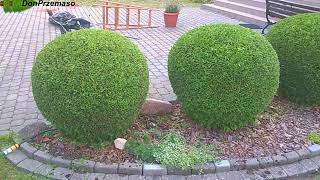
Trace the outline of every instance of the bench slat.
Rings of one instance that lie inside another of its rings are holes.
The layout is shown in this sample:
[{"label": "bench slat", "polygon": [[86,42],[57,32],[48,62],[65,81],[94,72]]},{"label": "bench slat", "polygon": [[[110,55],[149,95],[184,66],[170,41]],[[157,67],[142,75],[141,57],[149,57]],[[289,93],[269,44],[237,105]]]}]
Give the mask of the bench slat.
[{"label": "bench slat", "polygon": [[298,14],[296,12],[290,11],[287,10],[274,7],[269,7],[269,12],[271,12],[284,15],[287,17],[288,16],[292,16]]},{"label": "bench slat", "polygon": [[[280,9],[280,10],[282,9],[288,11],[289,11],[295,14],[302,13],[312,13],[316,12],[316,11],[305,9],[297,7],[292,7],[294,6],[280,4],[272,2],[270,2],[269,5],[269,9],[272,8]],[[289,13],[288,15],[290,15]]]},{"label": "bench slat", "polygon": [[320,8],[307,5],[297,3],[285,1],[283,0],[267,0],[267,4],[270,3],[274,2],[275,3],[286,5],[288,5],[294,7],[300,8],[310,11],[320,12]]},{"label": "bench slat", "polygon": [[269,14],[271,17],[275,17],[278,18],[283,19],[287,17],[289,16],[287,16],[279,13],[273,12],[269,12]]}]

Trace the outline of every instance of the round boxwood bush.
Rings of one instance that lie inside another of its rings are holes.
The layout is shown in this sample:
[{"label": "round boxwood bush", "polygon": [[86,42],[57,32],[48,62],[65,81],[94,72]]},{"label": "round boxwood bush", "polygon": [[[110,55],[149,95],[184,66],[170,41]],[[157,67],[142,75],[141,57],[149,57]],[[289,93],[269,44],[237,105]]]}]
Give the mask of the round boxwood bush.
[{"label": "round boxwood bush", "polygon": [[32,70],[32,85],[34,98],[39,109],[47,120],[51,122],[68,137],[80,143],[95,144],[111,141],[125,131],[131,126],[138,114],[140,108],[146,97],[148,89],[148,72],[146,60],[138,47],[125,38],[116,33],[102,30],[79,30],[59,37],[47,44],[38,55]]},{"label": "round boxwood bush", "polygon": [[227,130],[232,130],[238,128],[255,121],[257,115],[262,112],[271,101],[277,90],[279,83],[279,64],[276,53],[269,42],[263,37],[257,33],[249,29],[240,26],[220,24],[222,25],[209,25],[194,29],[184,35],[178,40],[170,51],[168,64],[169,76],[174,91],[181,102],[187,114],[195,121],[208,128],[217,128]]},{"label": "round boxwood bush", "polygon": [[274,25],[268,34],[267,38],[273,46],[278,55],[281,69],[280,74],[280,93],[292,101],[300,104],[311,105],[320,105],[320,13],[316,14],[303,14],[290,17],[283,20]]}]

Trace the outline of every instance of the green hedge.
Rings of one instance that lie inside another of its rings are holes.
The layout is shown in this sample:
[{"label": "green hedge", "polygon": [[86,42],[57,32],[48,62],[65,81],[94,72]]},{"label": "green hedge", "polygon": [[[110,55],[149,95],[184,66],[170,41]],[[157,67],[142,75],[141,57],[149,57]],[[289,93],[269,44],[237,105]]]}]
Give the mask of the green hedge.
[{"label": "green hedge", "polygon": [[68,33],[57,38],[48,44],[43,49],[38,55],[32,70],[32,85],[34,97],[38,107],[47,120],[51,122],[68,137],[81,143],[96,144],[108,141],[112,141],[131,126],[138,114],[140,108],[146,97],[148,89],[148,72],[146,60],[143,55],[136,46],[127,39],[113,32],[101,30],[80,30],[70,33]]},{"label": "green hedge", "polygon": [[220,128],[226,130],[232,130],[243,126],[250,122],[254,122],[258,114],[262,112],[271,101],[276,92],[279,82],[279,65],[276,53],[269,42],[259,34],[249,29],[240,26],[220,24],[222,25],[209,25],[194,29],[182,36],[175,44],[170,52],[168,65],[169,77],[173,88],[178,98],[182,103],[187,114],[195,121],[206,127],[213,128]]},{"label": "green hedge", "polygon": [[320,13],[315,14],[303,14],[289,17],[281,21],[274,25],[268,34],[267,38],[273,46],[277,53],[279,58],[281,68],[280,83],[280,92],[290,100],[299,104],[312,105],[320,105]]}]

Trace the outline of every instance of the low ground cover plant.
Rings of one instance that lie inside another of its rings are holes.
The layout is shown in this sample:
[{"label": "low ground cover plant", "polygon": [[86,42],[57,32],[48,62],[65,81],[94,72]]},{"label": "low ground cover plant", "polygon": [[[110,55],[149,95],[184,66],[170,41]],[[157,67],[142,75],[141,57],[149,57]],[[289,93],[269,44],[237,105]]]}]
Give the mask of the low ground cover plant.
[{"label": "low ground cover plant", "polygon": [[307,138],[309,139],[307,140],[309,140],[313,143],[320,144],[320,132],[313,132],[309,134]]},{"label": "low ground cover plant", "polygon": [[133,154],[139,159],[151,163],[156,162],[167,167],[178,168],[184,169],[189,168],[215,160],[215,147],[212,145],[206,145],[199,142],[192,145],[188,145],[183,137],[176,133],[166,133],[160,137],[160,141],[155,143],[150,141],[147,134],[144,135],[142,139],[132,139],[128,141],[127,148],[129,152]]},{"label": "low ground cover plant", "polygon": [[142,104],[145,100],[148,89],[148,72],[146,60],[136,45],[135,45],[126,38],[114,32],[101,30],[81,30],[63,35],[48,43],[38,55],[32,70],[32,87],[34,98],[39,109],[47,120],[51,122],[57,128],[67,137],[78,142],[88,144],[99,144],[107,141],[111,142],[130,127],[138,115]]},{"label": "low ground cover plant", "polygon": [[276,25],[275,24],[267,35],[267,38],[270,42],[278,54],[281,68],[280,85],[280,94],[292,101],[300,104],[309,105],[320,105],[320,51],[320,13],[314,13],[312,14],[302,14],[286,18],[280,21]]},{"label": "low ground cover plant", "polygon": [[192,120],[208,128],[218,128],[226,130],[231,130],[239,128],[250,123],[255,122],[258,114],[262,113],[272,100],[277,90],[279,83],[279,64],[276,52],[268,41],[259,34],[249,29],[243,27],[232,25],[224,25],[209,25],[196,28],[185,34],[176,42],[170,51],[168,65],[169,78],[175,93],[178,99],[182,103],[183,107]]}]

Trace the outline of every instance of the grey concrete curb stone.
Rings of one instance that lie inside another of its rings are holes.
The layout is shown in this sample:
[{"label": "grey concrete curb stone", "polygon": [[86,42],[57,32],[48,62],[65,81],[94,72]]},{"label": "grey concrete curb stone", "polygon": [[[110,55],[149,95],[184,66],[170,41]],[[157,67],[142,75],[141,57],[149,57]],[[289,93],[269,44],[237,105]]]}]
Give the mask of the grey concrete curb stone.
[{"label": "grey concrete curb stone", "polygon": [[119,174],[132,175],[142,175],[142,164],[132,163],[120,163],[119,165],[118,172]]},{"label": "grey concrete curb stone", "polygon": [[212,174],[216,172],[216,168],[214,163],[207,163],[203,165],[198,165],[194,168],[192,170],[192,174],[198,175],[203,174]]},{"label": "grey concrete curb stone", "polygon": [[217,172],[223,172],[230,171],[231,168],[230,163],[228,160],[222,160],[220,161],[215,163],[216,171]]},{"label": "grey concrete curb stone", "polygon": [[274,162],[275,165],[283,165],[287,163],[287,158],[285,156],[281,155],[274,155],[276,156],[272,156],[272,158]]},{"label": "grey concrete curb stone", "polygon": [[265,168],[270,167],[274,165],[274,162],[271,156],[266,156],[268,157],[264,157],[258,158],[259,164],[260,162],[260,167],[263,168]]},{"label": "grey concrete curb stone", "polygon": [[319,155],[320,155],[320,145],[316,144],[309,146],[308,149],[311,153],[311,157],[312,155],[313,157]]},{"label": "grey concrete curb stone", "polygon": [[39,150],[37,151],[33,154],[34,158],[32,158],[43,163],[49,163],[47,162],[51,163],[51,158],[52,160],[53,156],[45,152]]},{"label": "grey concrete curb stone", "polygon": [[260,164],[257,158],[250,158],[252,159],[247,159],[245,163],[245,165],[248,170],[253,169],[258,169],[259,168],[259,164]]},{"label": "grey concrete curb stone", "polygon": [[58,167],[69,168],[71,166],[71,162],[70,160],[62,159],[59,155],[58,157],[54,157],[51,159],[51,163],[58,166]]},{"label": "grey concrete curb stone", "polygon": [[162,167],[158,164],[144,164],[143,167],[143,175],[148,176],[152,176],[167,175],[167,168]]},{"label": "grey concrete curb stone", "polygon": [[74,167],[81,172],[90,172],[90,173],[94,172],[94,169],[95,163],[96,162],[87,160],[83,160],[75,159],[77,160],[72,160],[71,162],[71,166]]},{"label": "grey concrete curb stone", "polygon": [[26,159],[24,160],[17,165],[17,166],[22,172],[29,173],[31,172],[32,173],[39,167],[44,164],[35,160],[30,159]]},{"label": "grey concrete curb stone", "polygon": [[299,154],[297,152],[293,151],[291,152],[285,153],[284,155],[287,159],[287,163],[292,163],[298,161],[300,158]]},{"label": "grey concrete curb stone", "polygon": [[306,159],[306,158],[310,158],[311,156],[311,151],[310,153],[309,149],[305,148],[295,151],[299,154],[299,160]]},{"label": "grey concrete curb stone", "polygon": [[175,168],[167,167],[167,174],[170,175],[186,175],[184,176],[189,175],[193,174],[191,173],[191,169],[184,169],[184,170],[179,168]]},{"label": "grey concrete curb stone", "polygon": [[7,155],[6,158],[12,163],[16,165],[22,161],[26,159],[27,159],[27,157],[22,151],[18,150],[16,150],[16,151]]},{"label": "grey concrete curb stone", "polygon": [[280,167],[274,167],[276,166],[268,168],[267,168],[273,176],[273,178],[278,179],[287,179],[287,175],[285,171]]},{"label": "grey concrete curb stone", "polygon": [[21,151],[22,151],[29,157],[33,159],[34,157],[34,153],[38,150],[29,144],[30,143],[25,142],[20,145]]},{"label": "grey concrete curb stone", "polygon": [[118,170],[119,164],[116,163],[108,164],[97,162],[96,163],[94,167],[94,172],[97,173],[115,174],[119,173],[118,172]]},{"label": "grey concrete curb stone", "polygon": [[245,161],[247,160],[239,159],[231,159],[233,160],[229,160],[231,168],[230,170],[241,170],[245,169]]}]

